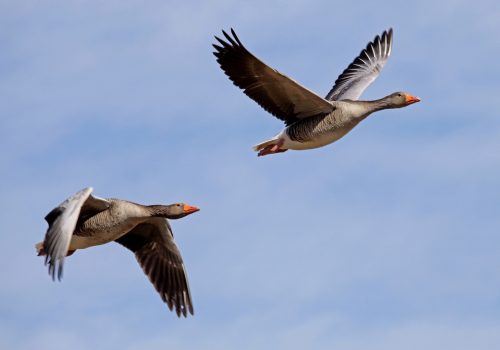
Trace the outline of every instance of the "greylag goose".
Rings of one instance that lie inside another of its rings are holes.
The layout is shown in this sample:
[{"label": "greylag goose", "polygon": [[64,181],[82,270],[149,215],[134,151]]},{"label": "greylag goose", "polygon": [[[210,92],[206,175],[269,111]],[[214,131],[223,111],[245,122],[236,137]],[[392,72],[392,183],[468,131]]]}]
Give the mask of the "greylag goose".
[{"label": "greylag goose", "polygon": [[372,101],[357,101],[362,93],[379,75],[391,53],[393,33],[391,28],[380,36],[377,35],[343,72],[337,79],[331,91],[323,98],[267,65],[247,50],[236,35],[235,31],[231,29],[232,37],[223,31],[226,41],[215,36],[219,44],[213,44],[214,53],[221,68],[234,84],[244,90],[245,94],[274,116],[285,122],[286,128],[274,137],[259,144],[253,148],[260,156],[292,150],[303,150],[321,147],[336,141],[345,135],[371,113],[384,109],[405,107],[421,100],[405,92],[395,92],[381,99]]},{"label": "greylag goose", "polygon": [[178,316],[187,316],[187,312],[193,314],[193,307],[186,272],[180,252],[175,244],[171,228],[167,219],[177,219],[198,211],[198,208],[183,203],[167,205],[142,205],[119,199],[104,199],[91,195],[92,188],[88,187],[71,196],[47,214],[45,218],[49,225],[44,241],[36,244],[38,255],[46,256],[45,262],[53,279],[62,277],[64,258],[72,254],[78,249],[82,249],[115,241],[132,251],[143,270],[170,310],[174,309]]}]

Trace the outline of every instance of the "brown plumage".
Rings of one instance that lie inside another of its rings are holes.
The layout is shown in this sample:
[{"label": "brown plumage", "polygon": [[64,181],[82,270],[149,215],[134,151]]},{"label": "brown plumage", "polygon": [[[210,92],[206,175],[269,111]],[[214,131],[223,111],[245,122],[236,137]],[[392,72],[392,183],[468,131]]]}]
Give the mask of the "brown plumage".
[{"label": "brown plumage", "polygon": [[223,31],[224,39],[216,37],[217,43],[213,45],[215,49],[214,53],[221,68],[233,83],[243,90],[245,94],[274,116],[285,122],[286,128],[274,137],[256,145],[254,149],[260,156],[284,152],[289,149],[303,150],[321,147],[336,141],[345,135],[366,117],[377,110],[404,107],[419,101],[419,98],[403,92],[397,92],[375,101],[357,101],[364,90],[377,78],[390,56],[392,49],[393,33],[392,29],[383,32],[381,36],[377,35],[343,72],[324,99],[266,64],[247,50],[236,35],[235,31],[231,29],[231,35]]},{"label": "brown plumage", "polygon": [[167,205],[155,205],[147,206],[119,199],[102,199],[91,195],[92,188],[86,188],[76,193],[50,212],[46,217],[49,226],[44,241],[36,245],[38,254],[46,256],[45,262],[49,267],[49,274],[55,279],[56,274],[59,280],[62,278],[64,258],[77,250],[114,241],[119,243],[132,251],[144,272],[170,310],[174,309],[178,316],[194,312],[187,276],[181,255],[175,243],[170,225],[166,219],[177,219],[198,211],[199,209],[182,203]]}]

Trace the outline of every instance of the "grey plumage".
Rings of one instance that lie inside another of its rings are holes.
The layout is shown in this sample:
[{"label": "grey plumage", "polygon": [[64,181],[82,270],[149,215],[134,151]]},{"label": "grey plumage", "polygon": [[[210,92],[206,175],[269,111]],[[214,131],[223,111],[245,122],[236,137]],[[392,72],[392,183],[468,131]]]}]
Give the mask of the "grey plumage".
[{"label": "grey plumage", "polygon": [[175,310],[178,316],[182,315],[193,314],[193,306],[185,269],[181,255],[175,243],[170,225],[166,218],[177,219],[199,210],[186,204],[159,205],[147,206],[118,199],[103,199],[90,195],[93,189],[89,187],[82,190],[70,197],[45,216],[49,226],[44,241],[36,245],[39,255],[46,255],[45,262],[53,279],[62,277],[64,259],[76,250],[115,241],[129,249],[134,253],[141,267],[170,310]]},{"label": "grey plumage", "polygon": [[372,42],[368,43],[366,47],[342,73],[335,82],[330,92],[327,94],[326,99],[333,101],[338,100],[357,100],[368,86],[377,78],[388,59],[392,50],[392,45],[393,31],[391,27],[389,30],[382,33],[381,37],[377,35]]},{"label": "grey plumage", "polygon": [[[125,235],[115,241],[131,250],[135,255],[141,267],[159,294],[162,299],[168,306],[170,310],[175,309],[178,316],[182,315],[186,317],[188,312],[192,314],[194,313],[187,276],[181,255],[174,241],[171,228],[167,220],[160,218],[152,218],[138,225]],[[158,236],[157,232],[162,232]]]},{"label": "grey plumage", "polygon": [[[400,108],[420,100],[406,93],[394,93],[385,97],[380,104],[376,101],[356,101],[367,87],[376,79],[391,54],[393,33],[392,29],[383,32],[381,36],[377,35],[343,72],[338,78],[330,92],[323,98],[267,65],[252,54],[243,45],[232,28],[231,35],[223,31],[226,40],[215,37],[219,44],[214,44],[216,58],[221,68],[234,84],[243,90],[245,94],[251,98],[271,114],[285,122],[286,128],[278,135],[255,146],[258,156],[282,152],[289,149],[300,150],[320,147],[338,140],[374,111],[385,108]],[[393,98],[398,94],[402,99]]]},{"label": "grey plumage", "polygon": [[62,278],[64,259],[68,251],[71,239],[71,234],[75,229],[80,213],[83,212],[82,218],[90,211],[94,209],[97,211],[101,209],[104,210],[109,206],[109,202],[91,196],[92,188],[88,187],[78,192],[68,198],[46,215],[45,219],[49,225],[44,242],[44,249],[46,253],[45,264],[49,266],[49,273],[55,280],[56,273],[59,280]]}]

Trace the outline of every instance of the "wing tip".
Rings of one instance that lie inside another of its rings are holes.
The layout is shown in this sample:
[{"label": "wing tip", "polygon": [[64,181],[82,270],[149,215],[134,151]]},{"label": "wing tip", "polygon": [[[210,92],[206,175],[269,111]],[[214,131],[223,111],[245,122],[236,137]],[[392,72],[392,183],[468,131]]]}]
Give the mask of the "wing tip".
[{"label": "wing tip", "polygon": [[389,27],[389,29],[385,31],[384,31],[383,35],[385,35],[387,42],[386,56],[389,57],[392,51],[393,35],[393,28],[391,27]]},{"label": "wing tip", "polygon": [[234,29],[231,27],[229,31],[229,33],[225,30],[221,29],[222,33],[226,40],[222,39],[215,35],[214,36],[215,39],[225,48],[233,47],[233,48],[237,47],[244,48],[244,47],[237,35]]},{"label": "wing tip", "polygon": [[62,280],[63,272],[63,259],[56,259],[50,258],[47,256],[45,261],[45,265],[48,265],[48,273],[51,277],[53,281],[56,281],[56,274],[57,276],[57,280],[60,281]]}]

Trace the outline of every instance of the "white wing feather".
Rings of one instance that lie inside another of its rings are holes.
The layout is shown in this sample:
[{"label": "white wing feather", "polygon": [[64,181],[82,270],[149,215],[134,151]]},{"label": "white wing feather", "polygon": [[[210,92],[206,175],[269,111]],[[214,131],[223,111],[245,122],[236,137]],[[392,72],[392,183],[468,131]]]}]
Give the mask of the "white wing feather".
[{"label": "white wing feather", "polygon": [[381,37],[377,35],[354,60],[337,79],[333,87],[326,97],[327,100],[333,101],[349,99],[350,100],[357,100],[368,86],[378,77],[382,69],[386,63],[391,53],[393,32],[390,28],[388,31],[384,31]]},{"label": "white wing feather", "polygon": [[68,252],[69,245],[79,217],[81,209],[83,205],[93,190],[91,186],[74,194],[63,202],[46,216],[46,220],[50,223],[43,244],[46,255],[45,264],[49,266],[49,274],[54,280],[56,273],[59,280],[62,276],[64,259]]}]

